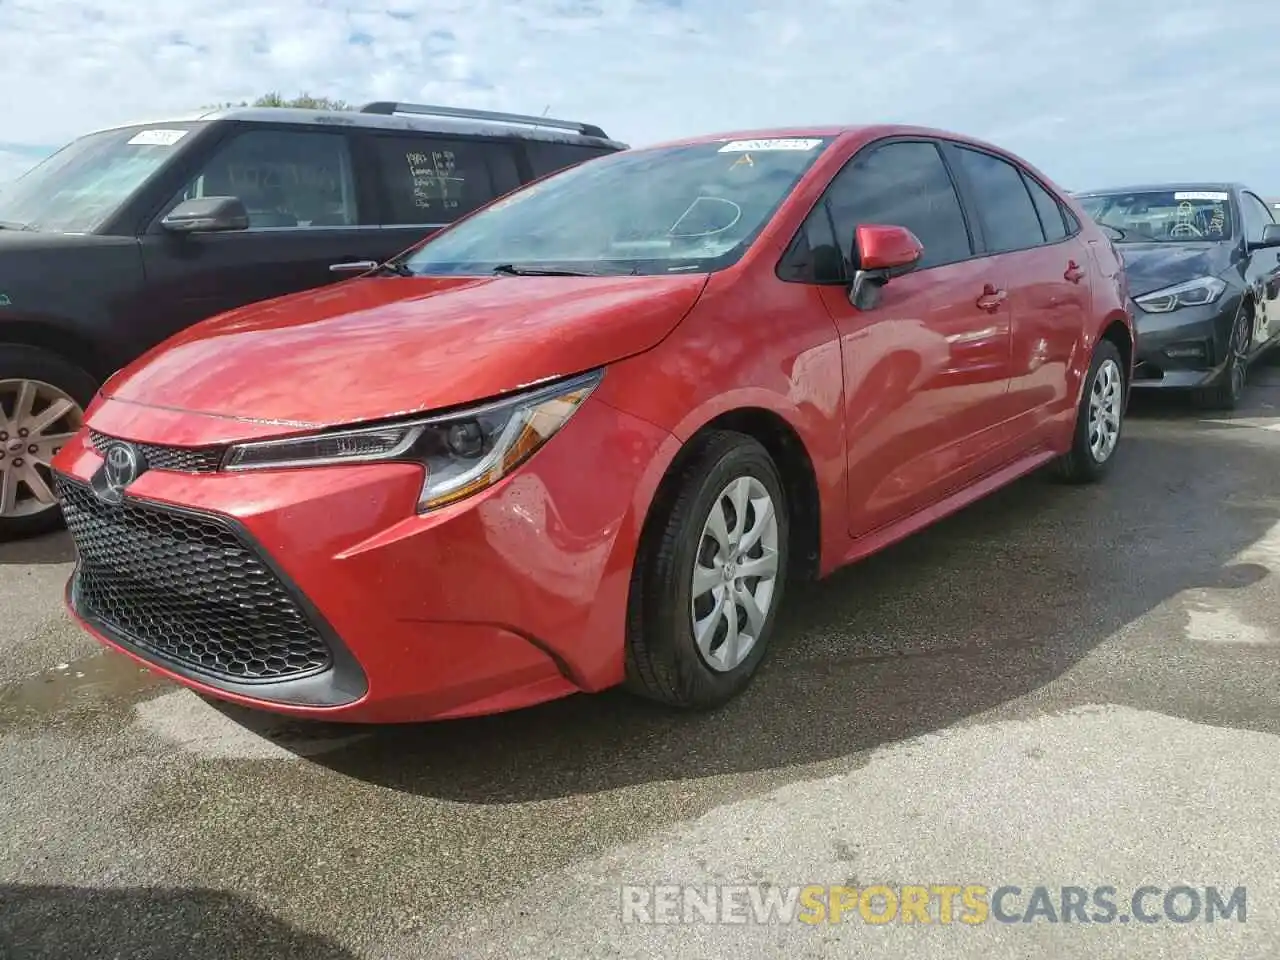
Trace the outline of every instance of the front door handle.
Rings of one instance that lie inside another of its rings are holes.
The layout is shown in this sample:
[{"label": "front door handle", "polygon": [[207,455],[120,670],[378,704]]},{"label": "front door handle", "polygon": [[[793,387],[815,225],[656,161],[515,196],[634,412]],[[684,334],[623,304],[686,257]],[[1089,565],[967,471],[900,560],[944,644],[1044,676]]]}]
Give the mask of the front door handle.
[{"label": "front door handle", "polygon": [[976,305],[981,309],[994,313],[1007,300],[1007,292],[1003,290],[998,290],[991,284],[986,284],[984,290],[983,295],[976,300]]},{"label": "front door handle", "polygon": [[1067,269],[1064,274],[1064,279],[1074,283],[1079,283],[1081,279],[1085,276],[1085,272],[1078,266],[1074,260],[1070,260]]},{"label": "front door handle", "polygon": [[329,271],[335,273],[363,273],[376,268],[379,265],[377,261],[369,260],[359,260],[334,263],[329,266]]}]

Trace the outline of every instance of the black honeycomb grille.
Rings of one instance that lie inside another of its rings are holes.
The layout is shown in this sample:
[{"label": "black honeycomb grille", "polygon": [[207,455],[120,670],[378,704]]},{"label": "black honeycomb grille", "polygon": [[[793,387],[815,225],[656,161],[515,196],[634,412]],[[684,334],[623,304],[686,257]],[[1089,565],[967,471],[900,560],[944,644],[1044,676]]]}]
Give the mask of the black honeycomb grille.
[{"label": "black honeycomb grille", "polygon": [[291,680],[321,672],[333,665],[331,649],[279,579],[231,527],[215,519],[134,502],[104,503],[88,487],[60,475],[54,476],[65,519],[78,551],[75,595],[80,614],[97,621],[129,643],[196,672],[221,680],[245,683]]},{"label": "black honeycomb grille", "polygon": [[[194,473],[209,473],[217,471],[226,449],[222,447],[180,447],[138,443],[127,441],[139,452],[149,469]],[[91,444],[99,453],[103,453],[116,439],[91,429],[88,435]]]}]

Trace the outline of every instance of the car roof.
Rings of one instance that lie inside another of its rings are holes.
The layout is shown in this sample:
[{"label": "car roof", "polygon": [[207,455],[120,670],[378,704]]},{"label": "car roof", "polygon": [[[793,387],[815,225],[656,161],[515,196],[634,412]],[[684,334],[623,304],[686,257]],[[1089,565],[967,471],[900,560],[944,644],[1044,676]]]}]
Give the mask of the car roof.
[{"label": "car roof", "polygon": [[1204,191],[1237,192],[1249,189],[1243,185],[1232,182],[1210,181],[1180,181],[1172,182],[1113,187],[1090,190],[1073,191],[1075,197],[1087,196],[1152,192],[1183,191]]},{"label": "car roof", "polygon": [[[620,150],[628,148],[628,144],[610,139],[601,128],[591,124],[574,124],[552,118],[446,108],[419,107],[415,105],[377,102],[352,110],[333,110],[281,107],[230,107],[112,125],[92,132],[150,126],[167,123],[230,121],[254,123],[280,123],[366,129],[395,130],[501,138],[510,138],[559,143],[602,146]],[[394,107],[416,108],[424,113],[391,112]],[[427,112],[432,110],[452,111],[439,114]]]},{"label": "car roof", "polygon": [[892,136],[918,136],[953,140],[1012,156],[1016,156],[1007,149],[972,136],[942,129],[902,124],[863,124],[859,125],[821,125],[730,130],[709,134],[677,139],[649,145],[645,148],[667,147],[736,140],[786,139],[803,138],[853,138],[871,140]]}]

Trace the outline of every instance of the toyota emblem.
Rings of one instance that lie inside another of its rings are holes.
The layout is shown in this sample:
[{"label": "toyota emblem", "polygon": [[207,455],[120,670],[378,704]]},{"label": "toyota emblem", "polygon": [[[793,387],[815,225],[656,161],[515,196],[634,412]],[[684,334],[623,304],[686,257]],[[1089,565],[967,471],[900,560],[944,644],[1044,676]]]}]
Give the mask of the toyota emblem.
[{"label": "toyota emblem", "polygon": [[96,491],[101,499],[117,503],[122,499],[123,490],[141,474],[145,467],[138,450],[132,444],[117,442],[108,447],[103,454],[104,462],[94,484]]}]

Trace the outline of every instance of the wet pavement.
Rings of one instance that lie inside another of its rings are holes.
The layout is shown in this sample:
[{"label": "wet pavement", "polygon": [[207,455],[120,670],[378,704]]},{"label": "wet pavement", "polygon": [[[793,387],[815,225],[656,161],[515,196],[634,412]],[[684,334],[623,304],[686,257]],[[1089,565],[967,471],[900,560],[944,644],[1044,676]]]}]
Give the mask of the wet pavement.
[{"label": "wet pavement", "polygon": [[[744,697],[715,714],[682,717],[610,692],[500,717],[385,729],[307,725],[213,705],[99,649],[71,626],[60,607],[71,555],[64,537],[0,546],[0,956],[7,958],[299,958],[335,960],[447,957],[779,957],[1275,956],[1280,945],[1280,814],[1273,800],[1280,767],[1280,365],[1258,369],[1245,411],[1215,419],[1176,401],[1137,402],[1113,475],[1103,486],[1071,489],[1033,476],[881,555],[789,597],[789,610],[768,665]],[[1020,887],[1003,908],[1021,916],[1034,886],[1116,887],[1121,901],[1137,886],[1247,888],[1247,922],[1065,923],[867,923],[855,908],[846,923],[623,923],[621,885],[839,885],[851,888],[941,884]]]}]

